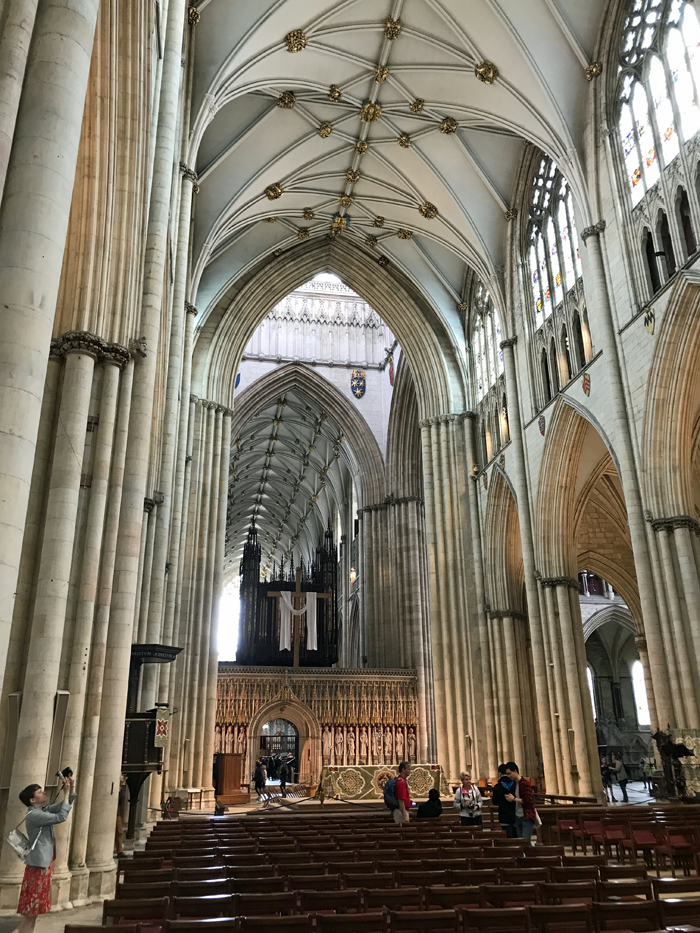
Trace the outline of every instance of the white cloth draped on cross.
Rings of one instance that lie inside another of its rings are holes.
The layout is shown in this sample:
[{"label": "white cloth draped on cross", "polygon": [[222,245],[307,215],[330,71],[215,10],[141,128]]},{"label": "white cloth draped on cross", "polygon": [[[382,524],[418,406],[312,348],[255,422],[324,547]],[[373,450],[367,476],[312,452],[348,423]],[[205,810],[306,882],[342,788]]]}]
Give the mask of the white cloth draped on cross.
[{"label": "white cloth draped on cross", "polygon": [[292,604],[292,598],[295,594],[290,591],[281,591],[280,596],[280,635],[279,650],[292,650],[292,635],[291,616],[301,616],[306,612],[307,650],[317,650],[317,604],[316,593],[310,592],[305,593],[305,605],[299,609],[295,609]]}]

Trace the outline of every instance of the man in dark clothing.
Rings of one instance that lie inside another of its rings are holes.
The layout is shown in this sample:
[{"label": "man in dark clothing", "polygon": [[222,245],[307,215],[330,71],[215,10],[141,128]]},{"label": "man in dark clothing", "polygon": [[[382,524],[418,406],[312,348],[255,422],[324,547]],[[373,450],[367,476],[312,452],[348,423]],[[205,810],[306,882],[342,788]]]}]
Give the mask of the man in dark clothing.
[{"label": "man in dark clothing", "polygon": [[517,838],[516,825],[515,801],[510,801],[505,798],[514,793],[515,782],[509,779],[506,773],[505,763],[498,766],[499,778],[498,782],[494,785],[492,793],[492,804],[498,807],[498,814],[499,822],[508,838]]},{"label": "man in dark clothing", "polygon": [[288,778],[288,768],[285,760],[282,760],[279,768],[279,772],[280,786],[282,796],[286,798],[286,786]]},{"label": "man in dark clothing", "polygon": [[517,837],[530,839],[534,831],[536,816],[534,789],[528,780],[520,775],[518,767],[514,761],[505,763],[506,776],[515,783],[514,792],[506,795],[506,799],[515,804],[515,821]]},{"label": "man in dark clothing", "polygon": [[429,791],[428,800],[418,806],[417,815],[417,819],[430,818],[436,818],[442,815],[443,809],[438,789],[433,788]]}]

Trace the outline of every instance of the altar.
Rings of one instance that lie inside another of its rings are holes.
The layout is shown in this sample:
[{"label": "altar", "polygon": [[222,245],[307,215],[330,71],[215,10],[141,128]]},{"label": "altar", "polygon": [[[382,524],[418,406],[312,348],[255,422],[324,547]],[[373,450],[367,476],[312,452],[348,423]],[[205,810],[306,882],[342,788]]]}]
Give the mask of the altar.
[{"label": "altar", "polygon": [[[324,765],[318,790],[316,796],[320,799],[334,797],[354,801],[383,799],[383,789],[387,780],[396,777],[397,768],[387,765]],[[437,789],[442,797],[449,796],[451,792],[443,771],[441,765],[432,763],[417,763],[412,765],[408,780],[408,784],[412,799],[419,801],[427,799],[430,789]]]}]

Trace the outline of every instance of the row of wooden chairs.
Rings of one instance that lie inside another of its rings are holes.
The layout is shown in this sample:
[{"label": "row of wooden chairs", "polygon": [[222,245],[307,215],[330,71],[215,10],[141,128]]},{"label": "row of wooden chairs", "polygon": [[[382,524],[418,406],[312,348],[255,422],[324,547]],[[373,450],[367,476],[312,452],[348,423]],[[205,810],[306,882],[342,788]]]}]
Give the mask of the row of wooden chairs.
[{"label": "row of wooden chairs", "polygon": [[[404,933],[430,933],[440,931],[458,933],[589,933],[623,929],[635,931],[649,931],[677,928],[680,923],[687,932],[700,929],[692,924],[700,922],[700,901],[652,901],[625,903],[594,903],[590,905],[534,905],[501,909],[468,907],[442,908],[420,911],[409,909],[368,911],[364,913],[309,913],[290,915],[241,915],[211,920],[162,918],[162,933],[217,933],[221,931],[258,931],[268,933]],[[144,924],[120,924],[118,933],[142,933],[143,927],[153,928],[153,918],[144,918]],[[66,926],[66,933],[105,933],[110,927]]]},{"label": "row of wooden chairs", "polygon": [[[438,870],[433,862],[415,863],[403,862],[401,868],[388,870],[385,863],[351,863],[349,871],[337,872],[338,866],[327,863],[312,864],[304,863],[294,866],[265,866],[269,874],[256,867],[218,866],[214,868],[170,869],[142,872],[134,870],[125,871],[117,888],[116,898],[130,894],[135,897],[165,895],[176,889],[187,892],[197,890],[204,894],[235,892],[249,886],[272,881],[272,887],[279,886],[280,879],[287,878],[289,885],[295,877],[305,878],[308,884],[317,883],[326,884],[328,876],[354,879],[360,877],[368,879],[368,886],[382,886],[381,880],[390,875],[393,883],[402,884],[406,883],[467,884],[497,883],[508,884],[548,882],[569,883],[595,881],[647,881],[647,873],[644,866],[596,866],[500,867],[472,869],[457,860],[453,863],[443,862]],[[700,880],[694,877],[686,879],[690,890],[693,884],[700,889]],[[652,879],[661,883],[667,879]]]}]

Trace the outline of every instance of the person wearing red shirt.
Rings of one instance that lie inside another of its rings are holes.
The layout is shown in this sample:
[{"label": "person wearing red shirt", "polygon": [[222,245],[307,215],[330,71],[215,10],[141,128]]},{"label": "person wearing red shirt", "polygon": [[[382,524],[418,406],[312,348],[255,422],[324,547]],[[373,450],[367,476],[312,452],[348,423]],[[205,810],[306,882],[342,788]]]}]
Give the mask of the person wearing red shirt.
[{"label": "person wearing red shirt", "polygon": [[514,793],[506,795],[505,799],[515,804],[515,818],[516,832],[518,837],[530,839],[534,829],[536,818],[535,800],[534,789],[528,780],[520,775],[519,770],[515,762],[505,763],[505,771],[508,778],[514,782]]},{"label": "person wearing red shirt", "polygon": [[395,795],[399,805],[398,809],[393,811],[394,821],[400,824],[409,822],[409,811],[411,807],[411,799],[407,781],[408,776],[410,772],[410,763],[403,760],[400,764],[395,787]]}]

